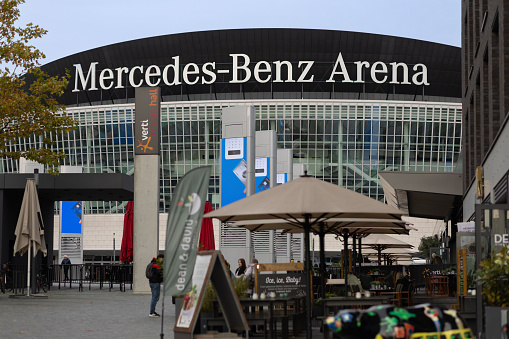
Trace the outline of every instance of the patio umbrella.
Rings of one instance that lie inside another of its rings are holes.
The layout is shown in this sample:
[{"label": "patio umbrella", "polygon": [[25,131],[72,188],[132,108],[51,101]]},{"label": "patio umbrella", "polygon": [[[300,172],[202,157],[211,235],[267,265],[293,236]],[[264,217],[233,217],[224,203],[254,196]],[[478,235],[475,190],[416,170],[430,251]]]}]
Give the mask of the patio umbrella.
[{"label": "patio umbrella", "polygon": [[121,244],[120,261],[123,262],[133,262],[133,216],[134,212],[133,205],[133,201],[129,201],[126,206],[126,212],[124,216],[124,220],[123,235]]},{"label": "patio umbrella", "polygon": [[[389,259],[406,259],[411,260],[412,256],[413,258],[413,253],[408,250],[410,249],[398,248],[389,248],[381,251],[381,254],[385,257]],[[367,257],[371,258],[375,257],[378,258],[378,251],[368,250],[364,252]]]},{"label": "patio umbrella", "polygon": [[[309,234],[311,227],[332,218],[370,218],[401,219],[402,212],[371,198],[344,188],[305,175],[300,178],[247,197],[207,214],[207,217],[217,218],[224,222],[231,221],[266,219],[280,219],[290,221],[301,225],[305,236],[305,260],[306,282],[309,289],[310,279],[309,274],[311,269],[310,256],[310,241]],[[307,320],[306,333],[307,338],[311,339],[311,294],[306,293],[306,316]]]},{"label": "patio umbrella", "polygon": [[39,201],[35,181],[32,177],[27,180],[20,212],[15,231],[16,240],[14,246],[14,255],[19,252],[21,256],[28,251],[27,276],[27,296],[30,296],[31,252],[33,251],[34,258],[40,250],[45,257],[47,255],[47,251],[44,236],[44,228]]},{"label": "patio umbrella", "polygon": [[413,248],[413,245],[407,243],[400,240],[384,234],[377,234],[375,235],[367,236],[363,242],[363,246],[370,248],[378,252],[378,256],[379,266],[381,265],[381,257],[382,251],[390,248],[394,249],[395,248]]},{"label": "patio umbrella", "polygon": [[[215,244],[213,227],[213,223],[211,218],[203,217],[202,222],[200,235],[199,242],[199,246],[198,251],[212,250],[216,249],[215,248]],[[213,209],[211,204],[209,201],[205,201],[204,212],[205,213],[211,212]]]}]

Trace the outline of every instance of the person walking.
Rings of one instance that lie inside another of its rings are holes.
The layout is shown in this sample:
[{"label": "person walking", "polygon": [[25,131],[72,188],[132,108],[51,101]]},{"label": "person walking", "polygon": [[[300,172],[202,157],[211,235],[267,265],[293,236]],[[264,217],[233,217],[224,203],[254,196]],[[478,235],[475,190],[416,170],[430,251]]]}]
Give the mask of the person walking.
[{"label": "person walking", "polygon": [[66,256],[68,255],[64,255],[64,257],[62,261],[61,262],[62,267],[63,265],[64,275],[64,281],[69,280],[68,274],[71,263],[70,259]]},{"label": "person walking", "polygon": [[153,258],[148,267],[146,274],[149,281],[152,296],[150,306],[149,317],[161,317],[155,310],[160,297],[160,286],[163,279],[163,274],[164,254],[158,254],[157,258]]},{"label": "person walking", "polygon": [[244,274],[245,274],[246,268],[246,263],[244,258],[240,258],[238,261],[238,267],[235,272],[235,277],[238,278]]}]

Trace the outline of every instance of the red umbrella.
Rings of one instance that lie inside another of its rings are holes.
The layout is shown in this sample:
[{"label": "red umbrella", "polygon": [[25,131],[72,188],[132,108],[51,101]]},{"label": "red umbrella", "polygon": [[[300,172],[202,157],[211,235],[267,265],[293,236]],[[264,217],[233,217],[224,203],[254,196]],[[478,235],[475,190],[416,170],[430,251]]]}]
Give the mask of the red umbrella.
[{"label": "red umbrella", "polygon": [[124,224],[120,255],[120,262],[133,262],[133,201],[128,201],[126,208],[126,212],[124,216]]},{"label": "red umbrella", "polygon": [[[212,219],[204,217],[202,220],[202,224],[201,229],[199,241],[199,251],[206,250],[214,250],[215,248],[213,225]],[[213,209],[211,203],[207,200],[204,207],[204,213],[211,212]]]}]

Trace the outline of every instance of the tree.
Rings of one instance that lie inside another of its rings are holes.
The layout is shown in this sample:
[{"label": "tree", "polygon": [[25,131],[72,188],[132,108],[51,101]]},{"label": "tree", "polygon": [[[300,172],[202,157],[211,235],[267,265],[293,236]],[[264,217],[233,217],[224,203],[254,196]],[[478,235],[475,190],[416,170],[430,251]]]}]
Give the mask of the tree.
[{"label": "tree", "polygon": [[430,252],[430,248],[436,247],[440,247],[441,243],[437,236],[429,236],[427,237],[422,237],[420,243],[418,247],[418,249],[420,253],[423,258],[429,258]]},{"label": "tree", "polygon": [[78,122],[64,114],[65,107],[57,102],[57,98],[62,95],[68,83],[69,75],[62,77],[51,77],[41,70],[39,60],[46,57],[41,51],[28,43],[32,40],[42,37],[47,31],[34,24],[30,23],[23,27],[17,27],[16,22],[20,16],[19,5],[23,4],[26,0],[0,0],[0,7],[0,157],[17,159],[21,157],[44,164],[48,172],[57,173],[61,159],[65,158],[65,154],[61,151],[52,151],[50,146],[54,144],[56,138],[76,128]]}]

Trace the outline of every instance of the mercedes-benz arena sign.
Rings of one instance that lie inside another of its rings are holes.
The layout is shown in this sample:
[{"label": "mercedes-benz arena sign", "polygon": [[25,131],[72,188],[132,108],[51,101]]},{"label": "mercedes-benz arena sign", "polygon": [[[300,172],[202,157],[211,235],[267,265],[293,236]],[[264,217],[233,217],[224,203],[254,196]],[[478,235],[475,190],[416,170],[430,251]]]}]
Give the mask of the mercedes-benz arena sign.
[{"label": "mercedes-benz arena sign", "polygon": [[[75,79],[73,93],[82,90],[98,90],[98,86],[103,90],[124,88],[128,85],[132,87],[148,86],[152,87],[160,85],[173,86],[185,84],[189,85],[204,84],[212,84],[216,82],[218,73],[231,74],[230,83],[245,83],[251,80],[260,83],[266,83],[272,80],[273,83],[313,82],[315,77],[312,71],[315,60],[298,60],[296,72],[294,72],[292,61],[264,61],[252,62],[249,56],[245,54],[230,54],[232,69],[216,69],[216,62],[207,62],[200,66],[195,63],[180,64],[180,56],[173,57],[173,63],[167,65],[162,69],[157,65],[144,66],[120,67],[113,69],[105,68],[98,72],[97,68],[98,62],[92,62],[88,67],[88,71],[85,75],[81,64],[74,64],[75,70]],[[423,64],[417,64],[412,67],[413,73],[409,82],[409,66],[405,63],[391,62],[389,69],[387,64],[381,61],[377,61],[372,64],[367,61],[355,61],[356,70],[355,77],[351,78],[341,53],[340,52],[326,82],[366,83],[363,71],[369,69],[368,74],[370,82],[385,83],[390,79],[390,84],[402,84],[429,85],[427,78],[427,67]],[[135,79],[136,73],[142,78],[137,81]],[[297,78],[293,77],[297,72]],[[98,81],[96,76],[99,72]]]},{"label": "mercedes-benz arena sign", "polygon": [[461,96],[460,48],[410,39],[363,33],[336,31],[297,29],[243,29],[186,33],[148,38],[111,45],[76,54],[45,65],[43,69],[52,75],[63,75],[67,69],[71,74],[72,78],[62,103],[69,105],[130,99],[134,97],[134,88],[144,86],[161,87],[163,100],[212,100],[216,99],[317,98],[329,99],[346,97],[345,93],[367,94],[371,93],[386,94],[397,100],[399,96],[412,95],[457,98]]}]

